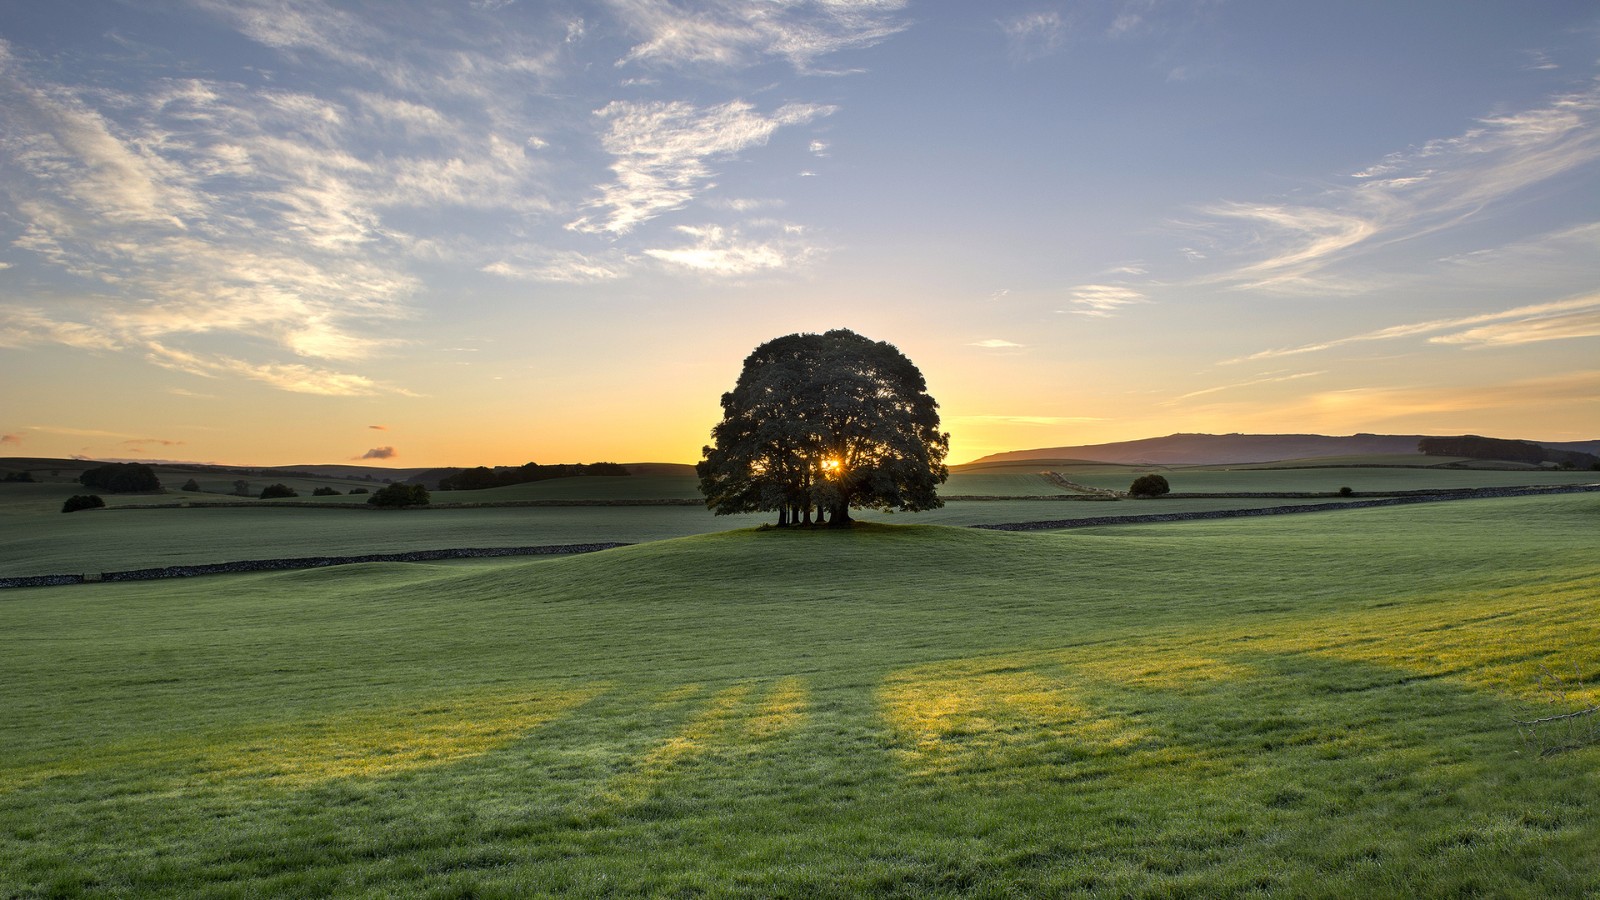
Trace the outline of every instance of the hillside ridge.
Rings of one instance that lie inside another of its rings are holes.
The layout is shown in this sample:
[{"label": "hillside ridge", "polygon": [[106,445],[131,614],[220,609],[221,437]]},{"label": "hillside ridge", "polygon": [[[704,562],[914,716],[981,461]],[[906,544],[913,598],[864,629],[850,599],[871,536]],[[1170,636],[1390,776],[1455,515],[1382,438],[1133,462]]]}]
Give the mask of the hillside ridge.
[{"label": "hillside ridge", "polygon": [[[1046,459],[1071,458],[1121,464],[1206,465],[1260,463],[1319,457],[1379,454],[1415,454],[1421,458],[1417,442],[1430,435],[1389,435],[1362,433],[1346,436],[1311,434],[1176,433],[1166,436],[1119,442],[1010,451],[983,456],[964,465]],[[1547,448],[1592,453],[1600,452],[1600,440],[1569,442],[1528,441]]]}]

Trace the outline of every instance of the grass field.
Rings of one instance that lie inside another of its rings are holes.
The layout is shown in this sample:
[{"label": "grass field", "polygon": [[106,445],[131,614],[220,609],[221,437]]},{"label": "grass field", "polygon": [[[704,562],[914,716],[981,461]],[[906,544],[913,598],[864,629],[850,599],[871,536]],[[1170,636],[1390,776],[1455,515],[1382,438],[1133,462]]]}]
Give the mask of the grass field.
[{"label": "grass field", "polygon": [[[1511,719],[1578,709],[1599,700],[1600,499],[1576,495],[1029,535],[869,524],[850,532],[736,530],[562,559],[350,566],[323,570],[9,592],[0,603],[0,896],[341,895],[446,897],[575,894],[1294,896],[1579,896],[1600,891],[1600,750],[1592,744],[1542,757]],[[1575,683],[1558,698],[1542,690],[1553,671]]]}]

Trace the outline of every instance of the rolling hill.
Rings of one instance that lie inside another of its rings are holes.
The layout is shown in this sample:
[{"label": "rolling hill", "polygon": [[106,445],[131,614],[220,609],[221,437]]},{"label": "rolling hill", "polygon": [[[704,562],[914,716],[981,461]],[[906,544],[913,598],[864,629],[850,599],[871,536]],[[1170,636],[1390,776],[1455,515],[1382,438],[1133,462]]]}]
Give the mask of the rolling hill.
[{"label": "rolling hill", "polygon": [[[1010,451],[982,457],[966,465],[972,465],[1052,459],[1073,459],[1122,464],[1199,465],[1255,463],[1320,457],[1375,455],[1414,455],[1422,459],[1417,446],[1423,435],[1397,435],[1359,434],[1348,436],[1331,436],[1311,434],[1193,434],[1179,433],[1162,437],[1100,444]],[[1533,442],[1549,448],[1593,453],[1600,441],[1568,442]]]}]

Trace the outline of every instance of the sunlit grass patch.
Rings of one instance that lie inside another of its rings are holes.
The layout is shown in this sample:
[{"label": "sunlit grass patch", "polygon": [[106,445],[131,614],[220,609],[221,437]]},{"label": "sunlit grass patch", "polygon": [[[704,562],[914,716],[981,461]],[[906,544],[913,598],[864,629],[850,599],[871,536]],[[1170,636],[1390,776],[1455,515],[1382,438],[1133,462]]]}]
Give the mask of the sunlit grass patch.
[{"label": "sunlit grass patch", "polygon": [[1188,645],[1166,645],[1130,644],[1108,651],[1100,647],[1092,652],[1076,651],[1060,654],[1060,662],[1087,677],[1125,687],[1153,690],[1183,692],[1203,689],[1220,682],[1245,680],[1256,675],[1255,667],[1233,660],[1228,660]]},{"label": "sunlit grass patch", "polygon": [[920,667],[891,674],[879,689],[880,706],[898,745],[895,753],[909,770],[922,775],[966,773],[1071,761],[1076,758],[1130,748],[1148,734],[1140,727],[1094,709],[1058,674],[1026,669],[978,670],[971,662]]},{"label": "sunlit grass patch", "polygon": [[756,740],[770,739],[795,729],[803,719],[809,700],[809,695],[803,680],[790,675],[777,681],[762,700],[746,726],[748,734]]},{"label": "sunlit grass patch", "polygon": [[379,777],[455,763],[496,750],[597,697],[603,686],[431,699],[414,708],[390,708],[302,721],[243,727],[220,736],[192,735],[165,741],[98,748],[59,763],[38,767],[13,767],[0,774],[0,788],[13,789],[53,777],[95,775],[138,776],[143,772],[159,778],[176,767],[181,785],[207,784],[224,787],[234,782],[268,780],[290,786],[305,786],[338,779]]},{"label": "sunlit grass patch", "polygon": [[684,726],[648,751],[632,769],[621,774],[603,792],[604,798],[618,804],[628,805],[640,802],[649,796],[656,786],[678,768],[698,757],[711,754],[720,748],[738,742],[740,735],[736,726],[742,717],[738,713],[753,690],[749,684],[738,684],[718,692]]}]

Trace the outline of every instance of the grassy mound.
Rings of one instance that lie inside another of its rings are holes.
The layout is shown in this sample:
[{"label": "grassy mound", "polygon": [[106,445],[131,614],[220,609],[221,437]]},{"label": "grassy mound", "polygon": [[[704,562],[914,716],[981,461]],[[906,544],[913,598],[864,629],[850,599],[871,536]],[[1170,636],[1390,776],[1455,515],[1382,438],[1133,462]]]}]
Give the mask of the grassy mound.
[{"label": "grassy mound", "polygon": [[922,526],[723,532],[563,559],[379,565],[22,593],[0,605],[0,753],[0,893],[517,895],[530,893],[985,894],[1575,895],[1599,890],[1600,818],[1589,799],[1600,782],[1600,749],[1590,745],[1541,757],[1547,735],[1521,736],[1510,720],[1596,703],[1600,626],[1591,612],[1600,574],[1595,497],[1571,496],[1334,513],[1291,521],[1238,521],[1022,535]]}]

